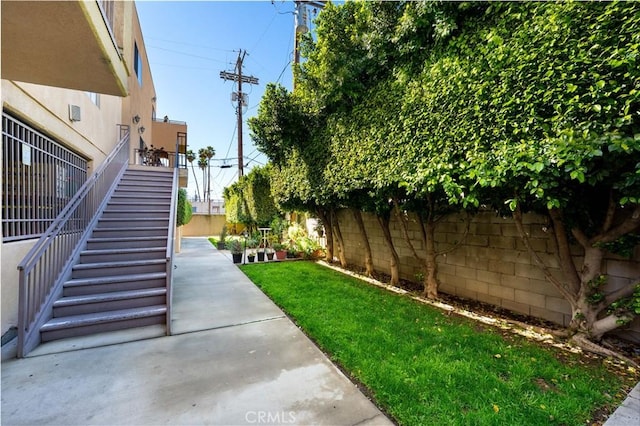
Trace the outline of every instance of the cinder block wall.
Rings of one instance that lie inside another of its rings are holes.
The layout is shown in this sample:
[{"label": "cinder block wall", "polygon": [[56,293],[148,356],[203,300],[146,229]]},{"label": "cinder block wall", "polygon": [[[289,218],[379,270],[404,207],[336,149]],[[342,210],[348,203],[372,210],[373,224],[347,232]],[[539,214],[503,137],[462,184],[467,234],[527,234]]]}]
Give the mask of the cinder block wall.
[{"label": "cinder block wall", "polygon": [[[453,251],[438,257],[438,276],[441,283],[440,292],[489,303],[516,312],[544,319],[566,326],[572,317],[569,305],[545,276],[528,253],[512,219],[499,217],[493,212],[486,211],[475,215],[469,223],[469,233],[462,243]],[[561,275],[555,255],[555,247],[545,217],[528,213],[523,219],[526,232],[530,235],[530,242],[540,256],[551,269],[553,274]],[[615,289],[640,276],[640,247],[636,247],[633,259],[629,260],[614,256],[605,260],[605,271],[609,276],[609,288]],[[364,258],[362,239],[351,211],[342,209],[338,215],[345,246],[347,261],[352,264],[362,266]],[[388,274],[390,255],[384,241],[382,231],[375,216],[363,212],[363,218],[372,252],[375,270]],[[390,226],[394,244],[400,258],[400,274],[403,279],[416,281],[416,274],[423,271],[404,239],[400,223],[392,216]],[[436,249],[442,251],[452,247],[463,238],[467,222],[464,215],[451,215],[436,225]],[[414,217],[409,216],[409,234],[418,253],[423,252],[420,227]],[[624,335],[631,340],[640,341],[640,319],[636,318]],[[582,250],[577,246],[572,249],[576,260],[581,262]]]}]

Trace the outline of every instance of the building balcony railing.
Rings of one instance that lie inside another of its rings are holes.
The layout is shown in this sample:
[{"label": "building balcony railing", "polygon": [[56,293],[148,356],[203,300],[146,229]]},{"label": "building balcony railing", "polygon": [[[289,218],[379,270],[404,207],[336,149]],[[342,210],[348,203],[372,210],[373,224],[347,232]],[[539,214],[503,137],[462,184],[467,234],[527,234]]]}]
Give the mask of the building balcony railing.
[{"label": "building balcony railing", "polygon": [[158,149],[150,148],[145,148],[141,149],[136,149],[135,164],[153,167],[178,168],[187,169],[187,164],[186,155],[183,153],[178,153],[164,150],[163,148]]},{"label": "building balcony railing", "polygon": [[161,123],[160,122],[178,125],[182,125],[186,126],[188,124],[184,121],[174,120],[169,120],[169,119],[165,117],[166,118],[154,118],[153,121]]},{"label": "building balcony railing", "polygon": [[113,34],[115,22],[114,20],[115,16],[115,1],[111,0],[98,0],[98,3],[102,10],[105,21],[111,32]]}]

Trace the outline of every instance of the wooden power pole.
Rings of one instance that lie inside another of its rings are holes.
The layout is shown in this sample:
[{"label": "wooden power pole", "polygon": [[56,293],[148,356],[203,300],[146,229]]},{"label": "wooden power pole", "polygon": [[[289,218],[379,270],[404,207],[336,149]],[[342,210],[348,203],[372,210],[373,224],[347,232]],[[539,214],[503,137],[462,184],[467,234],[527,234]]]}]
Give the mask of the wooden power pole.
[{"label": "wooden power pole", "polygon": [[240,49],[236,63],[235,72],[231,73],[226,71],[220,71],[220,77],[224,80],[231,80],[238,83],[238,92],[232,92],[232,100],[237,102],[236,112],[237,116],[238,154],[238,176],[243,177],[243,165],[244,161],[243,150],[243,130],[242,108],[247,105],[247,94],[242,92],[242,83],[254,84],[258,85],[258,78],[251,76],[244,76],[242,73],[243,62],[247,52]]}]

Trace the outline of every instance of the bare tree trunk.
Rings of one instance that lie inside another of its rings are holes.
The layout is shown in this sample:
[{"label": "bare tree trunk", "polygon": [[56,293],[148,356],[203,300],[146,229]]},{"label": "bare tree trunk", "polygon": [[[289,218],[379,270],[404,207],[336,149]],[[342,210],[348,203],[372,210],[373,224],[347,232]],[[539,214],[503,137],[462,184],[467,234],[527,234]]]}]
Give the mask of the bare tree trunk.
[{"label": "bare tree trunk", "polygon": [[614,312],[603,314],[613,302],[632,295],[636,286],[633,282],[613,292],[605,293],[606,276],[602,273],[605,250],[596,243],[604,241],[611,241],[626,232],[634,232],[638,227],[640,209],[614,228],[613,213],[608,211],[600,233],[590,239],[579,229],[573,227],[570,231],[585,250],[582,265],[577,266],[570,252],[570,247],[562,210],[558,209],[549,209],[549,215],[553,224],[553,241],[556,245],[556,254],[562,273],[562,278],[554,276],[530,243],[522,223],[522,215],[519,205],[513,213],[514,220],[525,245],[534,260],[543,271],[548,281],[552,283],[570,305],[572,313],[572,319],[568,328],[572,341],[584,349],[598,354],[615,357],[633,363],[624,357],[597,344],[605,334],[618,328],[623,324],[630,322],[634,316],[631,311]]},{"label": "bare tree trunk", "polygon": [[200,192],[194,167],[193,168],[193,163],[191,163],[191,166],[194,179],[196,186],[196,195],[197,201],[200,201]]},{"label": "bare tree trunk", "polygon": [[346,268],[347,264],[345,251],[344,246],[344,241],[341,232],[338,219],[337,214],[333,208],[332,208],[330,212],[332,219],[331,221],[334,233],[335,239],[337,243],[338,247],[338,256],[341,267]]},{"label": "bare tree trunk", "polygon": [[432,299],[437,299],[439,283],[437,276],[437,261],[436,263],[437,253],[435,247],[434,232],[435,234],[435,222],[430,211],[426,224],[420,215],[417,215],[421,228],[421,237],[425,250],[425,258],[420,257],[412,242],[408,232],[408,226],[404,217],[400,211],[396,201],[396,213],[401,224],[405,240],[417,260],[422,262],[424,266],[423,291],[423,296]]},{"label": "bare tree trunk", "polygon": [[389,265],[391,278],[390,283],[392,285],[399,285],[399,257],[395,249],[390,231],[389,217],[376,216],[384,235],[384,240],[389,250],[390,256]]},{"label": "bare tree trunk", "polygon": [[324,227],[326,240],[326,255],[325,259],[329,262],[333,262],[334,256],[334,249],[333,234],[331,222],[331,217],[320,206],[316,210],[317,214],[321,221]]},{"label": "bare tree trunk", "polygon": [[365,272],[367,276],[372,277],[374,270],[371,249],[363,220],[361,211],[357,209],[353,209],[352,212],[355,220],[359,229],[361,235],[364,251],[364,255]]},{"label": "bare tree trunk", "polygon": [[436,260],[437,254],[435,246],[435,223],[430,216],[425,223],[424,220],[420,219],[423,235],[423,239],[425,243],[425,265],[424,288],[424,296],[430,299],[436,299],[438,296],[439,281],[437,275],[437,264]]}]

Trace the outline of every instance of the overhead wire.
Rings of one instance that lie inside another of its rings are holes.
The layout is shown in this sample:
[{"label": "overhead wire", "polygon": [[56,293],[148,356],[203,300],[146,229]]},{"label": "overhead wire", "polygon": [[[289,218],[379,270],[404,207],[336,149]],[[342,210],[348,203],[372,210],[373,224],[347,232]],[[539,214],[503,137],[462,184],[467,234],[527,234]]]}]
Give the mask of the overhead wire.
[{"label": "overhead wire", "polygon": [[233,52],[233,50],[220,48],[209,46],[200,45],[189,43],[172,40],[165,39],[153,37],[145,36],[146,39],[149,39],[161,41],[170,43],[177,44],[194,47],[208,49],[221,51],[226,52]]},{"label": "overhead wire", "polygon": [[194,67],[184,66],[172,64],[167,64],[152,62],[149,63],[155,66],[164,66],[176,68],[187,69],[201,70],[210,71],[217,71],[213,68],[203,67]]},{"label": "overhead wire", "polygon": [[208,60],[221,63],[225,63],[225,62],[218,59],[216,59],[199,55],[196,55],[179,51],[171,49],[163,48],[163,47],[147,45],[146,47],[148,48],[157,49],[185,56],[195,57],[196,58]]}]

